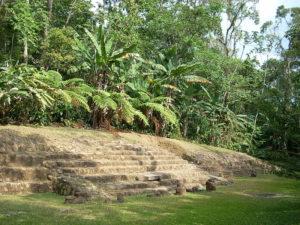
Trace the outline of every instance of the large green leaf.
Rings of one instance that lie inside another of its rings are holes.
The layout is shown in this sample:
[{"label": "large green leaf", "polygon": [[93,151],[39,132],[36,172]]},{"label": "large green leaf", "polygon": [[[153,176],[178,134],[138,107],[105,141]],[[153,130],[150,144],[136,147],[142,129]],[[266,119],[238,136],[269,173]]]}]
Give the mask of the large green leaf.
[{"label": "large green leaf", "polygon": [[88,36],[92,42],[97,51],[97,54],[101,56],[102,55],[101,52],[102,54],[101,46],[98,44],[97,39],[89,30],[85,29],[85,31]]},{"label": "large green leaf", "polygon": [[171,76],[179,76],[183,75],[187,73],[191,73],[192,72],[199,67],[199,64],[197,63],[193,64],[183,64],[171,70],[170,73]]}]

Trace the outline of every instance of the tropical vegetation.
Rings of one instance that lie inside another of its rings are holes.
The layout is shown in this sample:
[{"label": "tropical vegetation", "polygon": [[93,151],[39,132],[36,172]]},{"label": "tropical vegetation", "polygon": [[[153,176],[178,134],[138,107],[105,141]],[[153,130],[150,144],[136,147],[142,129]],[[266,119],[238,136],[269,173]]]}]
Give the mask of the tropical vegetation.
[{"label": "tropical vegetation", "polygon": [[[230,1],[210,0],[206,1],[118,0],[107,0],[99,3],[97,7],[89,0],[66,0],[60,1],[46,0],[1,0],[0,8],[0,123],[30,123],[46,125],[55,123],[67,126],[79,126],[93,128],[124,129],[170,137],[184,138],[199,142],[251,153],[266,157],[273,154],[279,157],[300,153],[300,37],[300,8],[278,8],[275,20],[263,24],[260,31],[251,32],[243,29],[243,21],[248,20],[258,24],[259,20],[256,8],[257,0],[234,0]],[[283,23],[288,28],[283,36],[278,30]],[[227,21],[227,27],[222,26],[222,21]],[[262,55],[266,58],[260,61],[258,55]]]}]

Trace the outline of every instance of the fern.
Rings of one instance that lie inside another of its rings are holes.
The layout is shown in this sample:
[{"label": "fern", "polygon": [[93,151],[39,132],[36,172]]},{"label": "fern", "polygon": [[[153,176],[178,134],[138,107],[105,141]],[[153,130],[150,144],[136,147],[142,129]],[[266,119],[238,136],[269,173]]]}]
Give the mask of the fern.
[{"label": "fern", "polygon": [[161,104],[153,102],[150,102],[142,104],[142,107],[145,107],[153,111],[155,111],[159,113],[163,119],[165,121],[173,125],[178,125],[178,120],[176,115],[173,111],[166,107],[165,107]]},{"label": "fern", "polygon": [[147,117],[140,111],[139,110],[135,110],[134,115],[136,117],[142,121],[147,127],[149,124]]},{"label": "fern", "polygon": [[138,109],[146,109],[157,112],[165,122],[166,122],[173,125],[178,125],[178,122],[176,114],[169,108],[165,106],[162,102],[167,102],[171,103],[172,99],[169,97],[162,96],[154,97],[154,98],[149,94],[145,92],[138,92],[139,96],[138,98],[131,98],[130,100],[133,104],[134,107]]},{"label": "fern", "polygon": [[109,109],[116,110],[117,108],[117,103],[114,101],[109,92],[103,91],[101,90],[100,92],[99,90],[95,96],[93,96],[93,100],[96,105],[101,109]]},{"label": "fern", "polygon": [[97,107],[98,107],[103,110],[105,110],[109,109],[113,111],[117,120],[122,121],[124,121],[129,124],[132,124],[135,119],[136,118],[140,119],[145,125],[148,125],[148,121],[145,115],[141,112],[135,108],[133,106],[130,101],[130,97],[124,93],[120,93],[114,92],[110,93],[106,91],[101,90],[97,92],[95,96],[93,96],[93,100]]},{"label": "fern", "polygon": [[[15,108],[28,108],[27,102],[31,102],[30,108],[35,107],[42,110],[49,109],[58,103],[71,104],[74,106],[80,106],[90,112],[90,109],[88,104],[87,97],[92,95],[93,89],[84,83],[83,79],[71,79],[66,81],[62,81],[62,77],[57,71],[50,71],[38,70],[29,66],[22,65],[17,67],[11,67],[0,73],[0,106],[10,107],[11,110]],[[31,110],[25,110],[29,112]]]},{"label": "fern", "polygon": [[112,95],[115,100],[118,104],[119,116],[120,117],[119,119],[123,120],[130,124],[132,124],[134,120],[135,116],[136,117],[142,120],[145,125],[148,125],[148,121],[145,115],[141,112],[133,107],[133,106],[128,99],[129,97],[129,96],[123,93],[118,93],[114,92]]},{"label": "fern", "polygon": [[73,91],[67,90],[63,91],[64,93],[64,95],[68,95],[69,97],[67,98],[72,100],[71,101],[72,105],[77,106],[82,106],[85,110],[90,111],[90,108],[87,101],[86,97],[84,97],[84,96]]}]

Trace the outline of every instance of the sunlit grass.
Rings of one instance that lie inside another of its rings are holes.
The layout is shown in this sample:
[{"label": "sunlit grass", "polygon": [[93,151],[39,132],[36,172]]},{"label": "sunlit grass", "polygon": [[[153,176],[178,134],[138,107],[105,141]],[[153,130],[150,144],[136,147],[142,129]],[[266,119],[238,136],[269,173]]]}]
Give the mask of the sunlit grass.
[{"label": "sunlit grass", "polygon": [[[232,225],[253,225],[300,224],[300,180],[284,178],[275,176],[262,176],[257,178],[240,178],[236,180],[234,185],[221,187],[215,192],[204,192],[197,194],[188,194],[184,197],[180,196],[170,196],[154,198],[143,196],[138,196],[126,198],[126,202],[122,204],[106,204],[95,201],[80,205],[68,205],[63,203],[64,198],[60,196],[50,193],[42,194],[35,194],[23,196],[1,196],[0,201],[0,224],[10,225],[23,224],[27,225],[37,224],[54,225],[100,224],[133,225],[148,224],[162,225],[165,224],[180,224],[185,225],[196,224],[219,225],[217,224]],[[265,193],[268,197],[263,197]]]}]

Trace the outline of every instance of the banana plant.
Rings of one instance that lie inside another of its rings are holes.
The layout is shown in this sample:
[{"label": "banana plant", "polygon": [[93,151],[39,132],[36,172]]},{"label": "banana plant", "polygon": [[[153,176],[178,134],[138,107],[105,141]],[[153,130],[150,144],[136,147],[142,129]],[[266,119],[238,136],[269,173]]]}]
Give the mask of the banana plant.
[{"label": "banana plant", "polygon": [[85,43],[77,38],[76,41],[77,45],[73,47],[84,57],[86,64],[87,62],[92,73],[92,81],[95,86],[99,89],[106,90],[110,86],[112,86],[110,82],[113,78],[114,74],[111,67],[118,65],[125,60],[129,58],[134,46],[116,49],[115,45],[112,39],[108,38],[105,34],[104,30],[101,26],[96,29],[97,30],[93,33],[86,29],[85,31],[90,43]]},{"label": "banana plant", "polygon": [[[93,99],[94,100],[92,116],[93,120],[93,127],[96,128],[104,124],[105,127],[109,127],[111,122],[109,121],[111,117],[108,113],[112,110],[117,110],[121,115],[125,116],[122,119],[131,124],[133,116],[139,116],[140,118],[138,111],[133,108],[126,99],[127,99],[126,95],[122,93],[117,94],[116,90],[117,86],[114,82],[114,76],[118,73],[115,73],[116,68],[125,61],[129,59],[134,46],[130,46],[125,48],[121,48],[117,49],[112,39],[108,38],[105,34],[104,30],[101,26],[93,33],[86,29],[85,30],[89,43],[85,43],[77,39],[75,49],[82,54],[92,73],[91,82],[98,92]],[[118,107],[115,109],[111,106],[109,111],[107,107],[103,108],[100,103],[110,98],[114,101],[118,98]],[[143,122],[147,121],[142,118]]]},{"label": "banana plant", "polygon": [[154,92],[158,94],[158,95],[165,94],[170,98],[174,92],[179,93],[183,92],[185,88],[192,84],[203,84],[210,83],[210,81],[203,77],[197,74],[197,68],[200,68],[198,63],[183,64],[177,63],[175,64],[169,56],[169,54],[163,55],[165,54],[160,53],[158,58],[157,63],[150,61],[142,60],[152,68],[152,74],[149,80],[152,88]]}]

